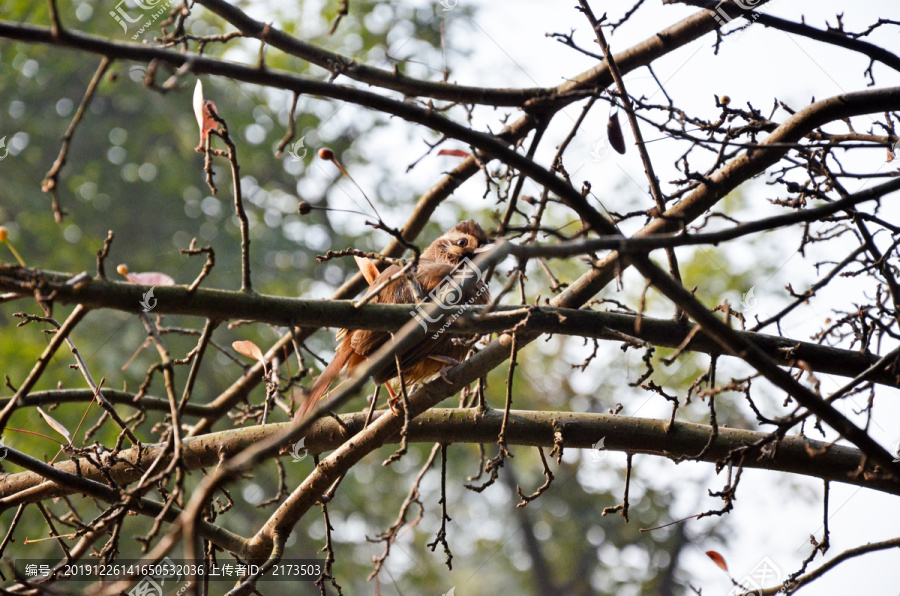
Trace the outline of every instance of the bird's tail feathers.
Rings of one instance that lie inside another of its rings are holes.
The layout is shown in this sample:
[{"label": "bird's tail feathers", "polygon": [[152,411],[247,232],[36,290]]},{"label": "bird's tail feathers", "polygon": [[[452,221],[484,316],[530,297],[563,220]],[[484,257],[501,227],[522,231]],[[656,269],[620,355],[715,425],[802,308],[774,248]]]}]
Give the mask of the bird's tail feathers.
[{"label": "bird's tail feathers", "polygon": [[305,401],[295,415],[295,419],[305,417],[308,412],[313,409],[318,402],[327,392],[331,385],[346,365],[353,352],[353,349],[342,349],[339,347],[333,359],[324,370],[310,389],[308,393]]}]

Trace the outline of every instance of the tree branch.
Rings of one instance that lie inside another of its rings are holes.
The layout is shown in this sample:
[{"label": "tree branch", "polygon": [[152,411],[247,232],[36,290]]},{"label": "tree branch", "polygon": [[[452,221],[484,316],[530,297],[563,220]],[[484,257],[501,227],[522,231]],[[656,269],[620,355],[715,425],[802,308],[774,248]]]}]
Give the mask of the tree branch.
[{"label": "tree branch", "polygon": [[[330,301],[280,297],[234,291],[199,289],[192,292],[184,286],[155,287],[158,304],[154,312],[176,315],[193,315],[222,320],[251,320],[278,325],[293,325],[305,328],[334,327],[395,332],[410,320],[409,305],[369,304],[356,308],[351,301]],[[642,316],[639,329],[636,316],[571,308],[498,306],[494,312],[482,314],[482,307],[459,307],[464,314],[446,329],[447,333],[485,335],[509,330],[524,322],[522,332],[538,334],[561,334],[620,341],[622,333],[659,346],[676,348],[693,333],[695,337],[685,349],[712,354],[721,353],[721,348],[706,335],[693,332],[693,324]],[[140,299],[149,287],[127,282],[91,281],[80,285],[77,289],[63,281],[67,275],[0,264],[0,288],[49,293],[59,303],[79,303],[95,309],[108,308],[141,314]],[[741,337],[757,346],[781,364],[790,366],[802,359],[816,372],[855,377],[878,361],[878,355],[852,350],[846,350],[759,333],[734,331]],[[208,415],[227,411],[231,406],[217,399],[213,403],[184,412],[190,415]],[[886,368],[872,373],[871,380],[893,386],[900,386],[900,379]],[[156,409],[156,402],[147,401],[147,409]],[[900,180],[887,183],[900,186]]]},{"label": "tree branch", "polygon": [[[706,446],[713,427],[677,421],[669,430],[669,419],[649,419],[608,414],[547,411],[511,410],[507,427],[507,444],[553,448],[556,432],[562,432],[567,448],[590,449],[602,437],[607,450],[660,456],[679,461],[698,453]],[[784,437],[771,457],[744,461],[745,467],[791,473],[868,488],[900,496],[900,482],[889,478],[856,473],[864,457],[856,448],[827,443],[797,435]],[[503,411],[492,409],[481,412],[474,408],[458,409],[433,408],[410,421],[408,441],[418,443],[489,443],[495,441],[503,421]],[[290,428],[290,422],[228,430],[184,439],[184,461],[186,471],[210,468],[218,465],[223,454],[229,457],[258,442],[282,435]],[[40,472],[32,471],[10,474],[0,478],[0,510],[80,492],[79,486],[56,481],[56,476],[46,476],[42,467]],[[366,412],[339,415],[340,422],[328,416],[315,420],[306,433],[304,446],[311,455],[342,448],[348,440],[364,430]],[[719,427],[717,440],[699,461],[715,463],[733,451],[768,439],[770,435],[762,432]],[[138,462],[138,448],[130,448],[120,452],[109,472],[118,484],[127,485],[140,479],[142,471],[134,467]],[[84,480],[100,483],[105,481],[103,474],[90,462],[80,460]],[[165,447],[165,442],[144,446],[140,461],[152,461]],[[70,461],[55,463],[54,469],[63,474],[75,474],[76,466]],[[379,409],[374,416],[374,422],[381,422],[391,412]],[[399,433],[386,438],[385,444],[400,442]],[[288,443],[279,457],[290,455]]]}]

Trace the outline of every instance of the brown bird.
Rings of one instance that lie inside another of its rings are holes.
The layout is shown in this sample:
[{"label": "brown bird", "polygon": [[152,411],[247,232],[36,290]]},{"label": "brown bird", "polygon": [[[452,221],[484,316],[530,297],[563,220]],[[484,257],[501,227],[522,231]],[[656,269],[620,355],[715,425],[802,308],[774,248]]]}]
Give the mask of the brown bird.
[{"label": "brown bird", "polygon": [[[465,258],[471,258],[486,247],[487,241],[486,233],[476,222],[469,220],[458,224],[434,241],[421,255],[414,277],[424,295],[437,289]],[[333,359],[310,389],[305,402],[295,414],[295,420],[303,418],[325,394],[336,378],[346,370],[348,377],[390,338],[390,332],[342,329],[336,336],[341,340]],[[440,333],[436,339],[431,333],[415,346],[399,355],[400,367],[406,384],[414,384],[441,372],[464,358],[468,348],[455,342],[450,334]],[[371,290],[378,292],[369,302],[385,304],[413,304],[418,302],[412,283],[404,274],[391,281],[382,289],[377,290],[402,268],[398,265],[391,265],[373,279],[369,279]],[[484,281],[479,279],[453,305],[481,305],[490,303],[490,294]],[[398,376],[396,362],[391,362],[373,371],[372,378],[377,385],[387,384]]]}]

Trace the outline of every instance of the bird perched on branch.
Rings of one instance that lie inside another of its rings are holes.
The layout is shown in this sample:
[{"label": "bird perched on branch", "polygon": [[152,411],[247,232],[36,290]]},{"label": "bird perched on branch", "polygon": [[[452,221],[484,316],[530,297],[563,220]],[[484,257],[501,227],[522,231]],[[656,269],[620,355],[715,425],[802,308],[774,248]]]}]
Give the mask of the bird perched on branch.
[{"label": "bird perched on branch", "polygon": [[[475,221],[467,220],[458,224],[438,238],[422,253],[413,277],[423,295],[438,296],[441,287],[463,261],[484,250],[488,242],[484,231]],[[304,402],[295,415],[295,421],[303,418],[326,393],[336,378],[344,372],[349,376],[385,343],[390,339],[390,332],[342,329],[336,336],[341,340],[333,359],[310,389]],[[430,334],[409,350],[397,355],[405,384],[413,384],[424,380],[459,362],[469,349],[446,333]],[[375,295],[368,301],[383,304],[413,304],[418,302],[412,281],[402,272],[400,265],[391,265],[379,274],[371,261],[357,259],[370,285],[369,293]],[[483,280],[478,279],[451,306],[488,304],[492,298]],[[386,384],[394,402],[396,396],[389,383],[398,376],[397,364],[393,361],[372,371],[373,381],[378,385]]]}]

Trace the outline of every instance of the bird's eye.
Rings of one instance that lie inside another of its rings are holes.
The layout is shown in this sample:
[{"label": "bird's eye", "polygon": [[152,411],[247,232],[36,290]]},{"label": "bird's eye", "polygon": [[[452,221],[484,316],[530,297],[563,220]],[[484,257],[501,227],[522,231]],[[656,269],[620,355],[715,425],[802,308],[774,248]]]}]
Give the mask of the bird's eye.
[{"label": "bird's eye", "polygon": [[460,238],[455,244],[461,247],[466,247],[468,242],[466,238]]}]

